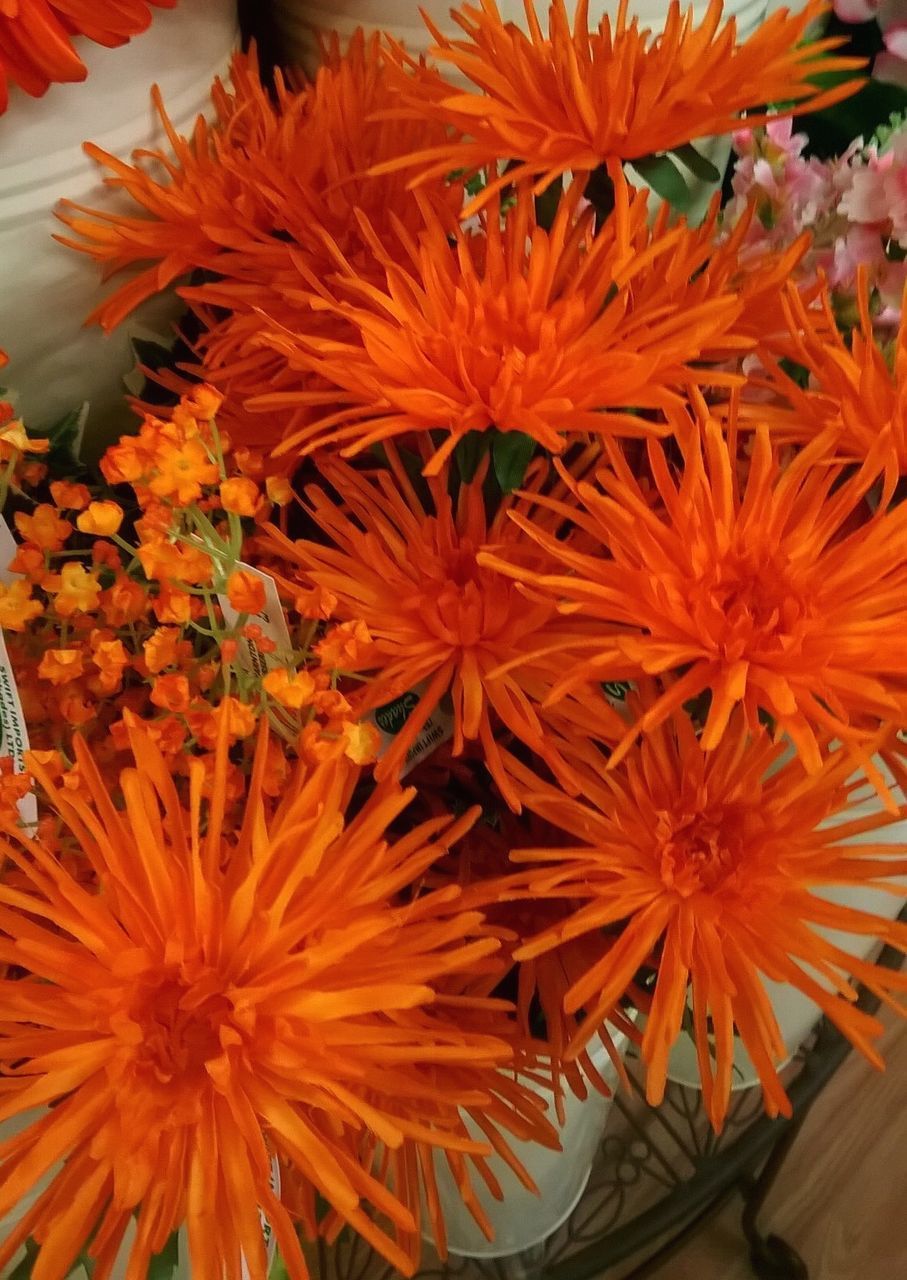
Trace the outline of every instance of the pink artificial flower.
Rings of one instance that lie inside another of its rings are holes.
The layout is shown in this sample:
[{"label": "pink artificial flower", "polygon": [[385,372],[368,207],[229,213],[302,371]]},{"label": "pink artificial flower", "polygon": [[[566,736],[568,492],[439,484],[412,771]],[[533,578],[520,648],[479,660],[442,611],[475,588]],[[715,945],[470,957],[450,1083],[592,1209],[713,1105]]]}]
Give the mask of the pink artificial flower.
[{"label": "pink artificial flower", "polygon": [[726,214],[733,224],[751,200],[755,198],[758,217],[750,224],[748,243],[782,245],[790,243],[807,227],[811,227],[834,203],[823,166],[816,160],[803,158],[801,154],[808,141],[806,133],[793,134],[793,119],[789,116],[769,121],[765,127],[755,131],[746,129],[737,130],[733,136],[733,147],[738,157],[732,181],[734,198]]},{"label": "pink artificial flower", "polygon": [[803,282],[825,277],[842,318],[857,313],[856,293],[859,269],[865,270],[874,300],[876,329],[887,332],[898,325],[907,277],[907,264],[889,253],[892,241],[907,249],[907,129],[892,136],[882,154],[874,147],[866,148],[862,138],[855,139],[841,157],[826,161],[803,157],[807,136],[793,133],[791,118],[772,120],[765,129],[736,131],[732,140],[737,156],[732,183],[734,195],[724,211],[725,225],[734,226],[752,201],[757,214],[748,226],[746,245],[754,254],[787,247],[806,229],[813,241],[797,272]]},{"label": "pink artificial flower", "polygon": [[903,0],[834,0],[834,11],[839,19],[848,23],[862,23],[876,19],[882,32],[886,51],[878,55],[873,66],[873,78],[887,82],[893,82],[907,88],[907,8]]},{"label": "pink artificial flower", "polygon": [[875,281],[883,275],[887,266],[884,243],[877,229],[864,225],[854,224],[847,229],[846,233],[834,242],[826,271],[831,288],[848,291],[854,288],[857,280],[858,269],[862,266],[868,270],[871,279]]},{"label": "pink artificial flower", "polygon": [[875,227],[877,236],[885,230],[902,248],[907,249],[907,132],[894,135],[883,155],[870,154],[866,164],[852,168],[850,188],[843,195],[838,206],[839,210],[850,222]]}]

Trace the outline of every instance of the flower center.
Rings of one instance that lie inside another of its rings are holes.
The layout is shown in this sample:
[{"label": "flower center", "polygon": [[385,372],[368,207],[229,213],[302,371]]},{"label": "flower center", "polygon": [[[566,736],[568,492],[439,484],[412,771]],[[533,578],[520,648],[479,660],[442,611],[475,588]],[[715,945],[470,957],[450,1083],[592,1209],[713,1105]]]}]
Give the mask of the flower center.
[{"label": "flower center", "polygon": [[763,659],[779,654],[790,655],[799,651],[807,632],[807,625],[812,612],[811,594],[792,572],[786,557],[778,556],[760,561],[749,555],[734,555],[726,557],[709,578],[701,577],[692,586],[692,619],[699,634],[709,637],[726,660],[734,661],[740,658]]},{"label": "flower center", "polygon": [[658,814],[656,830],[656,858],[659,872],[665,886],[685,897],[701,892],[714,892],[736,873],[744,853],[746,843],[741,829],[732,812],[722,809],[717,814],[696,812],[673,814],[665,812]]},{"label": "flower center", "polygon": [[138,992],[126,1028],[126,1038],[133,1047],[133,1069],[163,1085],[176,1081],[196,1080],[205,1074],[206,1065],[224,1053],[223,1032],[232,1026],[234,1012],[232,1004],[221,992],[202,982],[187,982],[179,977],[166,977],[154,987],[143,986]]},{"label": "flower center", "polygon": [[506,614],[509,591],[506,584],[495,584],[496,599],[491,600],[486,582],[489,577],[477,564],[475,549],[467,540],[438,560],[436,570],[414,604],[422,623],[432,636],[457,649],[473,647],[485,639],[501,620],[498,615]]}]

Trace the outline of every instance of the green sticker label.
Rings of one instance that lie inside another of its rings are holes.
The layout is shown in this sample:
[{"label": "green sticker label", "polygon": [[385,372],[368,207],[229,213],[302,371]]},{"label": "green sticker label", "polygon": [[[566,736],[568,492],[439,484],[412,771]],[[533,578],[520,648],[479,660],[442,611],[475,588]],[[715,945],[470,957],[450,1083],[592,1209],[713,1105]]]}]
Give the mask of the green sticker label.
[{"label": "green sticker label", "polygon": [[418,704],[419,696],[415,691],[407,691],[406,693],[377,709],[374,714],[377,725],[383,732],[396,737],[401,731]]}]

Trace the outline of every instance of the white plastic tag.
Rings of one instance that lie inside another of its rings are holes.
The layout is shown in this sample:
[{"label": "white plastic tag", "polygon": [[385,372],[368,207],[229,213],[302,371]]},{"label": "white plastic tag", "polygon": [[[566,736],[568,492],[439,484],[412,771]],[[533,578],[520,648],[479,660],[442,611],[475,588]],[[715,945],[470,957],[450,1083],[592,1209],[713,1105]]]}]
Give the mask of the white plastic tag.
[{"label": "white plastic tag", "polygon": [[[276,1253],[276,1241],[271,1224],[263,1210],[259,1209],[260,1220],[267,1253],[267,1264],[269,1273]],[[278,1201],[281,1196],[281,1178],[279,1162],[276,1156],[272,1156],[270,1181],[271,1189]],[[241,1268],[242,1280],[251,1280],[245,1256],[241,1260]]]},{"label": "white plastic tag", "polygon": [[[387,752],[404,727],[428,685],[428,681],[423,681],[413,689],[370,713],[367,718],[378,730],[381,740],[378,754],[380,759]],[[454,729],[453,713],[439,704],[428,719],[409,751],[400,772],[400,778],[404,777],[424,758],[453,737]]]},{"label": "white plastic tag", "polygon": [[602,689],[608,701],[619,711],[625,711],[627,694],[633,689],[632,683],[625,681],[608,681],[603,684]]},{"label": "white plastic tag", "polygon": [[[24,755],[30,748],[28,731],[14,674],[3,634],[0,629],[0,757],[11,756],[16,774],[24,771]],[[7,585],[15,581],[19,575],[10,570],[9,565],[19,548],[4,517],[0,515],[0,582]],[[28,834],[33,834],[37,826],[38,813],[36,796],[31,792],[19,801],[18,808],[22,823]]]},{"label": "white plastic tag", "polygon": [[4,517],[0,514],[0,583],[9,584],[13,582],[18,575],[11,571],[9,567],[18,550],[18,545]]},{"label": "white plastic tag", "polygon": [[[264,653],[255,642],[242,638],[239,643],[240,659],[246,668],[260,678],[276,667],[286,666],[293,649],[293,645],[284,611],[274,579],[260,570],[242,562],[237,562],[235,569],[250,573],[260,580],[264,587],[266,604],[262,611],[254,615],[248,615],[246,624],[255,624],[275,646],[274,652]],[[225,594],[217,594],[226,624],[231,628],[237,627],[241,616]]]},{"label": "white plastic tag", "polygon": [[[12,758],[15,773],[24,772],[24,757],[30,746],[27,727],[11,663],[3,634],[0,629],[0,757],[8,756]],[[18,801],[19,814],[23,825],[29,834],[33,834],[37,826],[38,814],[36,795],[31,792]]]}]

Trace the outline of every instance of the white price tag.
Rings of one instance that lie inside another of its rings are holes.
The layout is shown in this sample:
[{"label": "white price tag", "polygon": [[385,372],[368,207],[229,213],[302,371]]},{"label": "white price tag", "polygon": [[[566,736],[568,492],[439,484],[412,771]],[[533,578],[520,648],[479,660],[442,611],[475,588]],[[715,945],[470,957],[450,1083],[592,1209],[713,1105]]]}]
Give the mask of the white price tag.
[{"label": "white price tag", "polygon": [[[4,636],[0,629],[0,757],[8,756],[12,758],[15,773],[24,772],[24,757],[30,746],[27,727],[17,687]],[[28,834],[33,834],[37,826],[38,814],[36,795],[32,791],[18,802],[19,815]]]},{"label": "white price tag", "polygon": [[[11,756],[15,772],[20,773],[24,771],[24,755],[30,748],[28,731],[14,674],[3,634],[0,629],[0,757]],[[0,582],[7,585],[15,581],[20,576],[8,568],[18,549],[18,545],[4,517],[0,515]],[[29,834],[33,834],[37,826],[38,813],[36,796],[32,792],[19,801],[18,808],[23,825]]]},{"label": "white price tag", "polygon": [[[235,568],[252,574],[262,582],[265,593],[265,605],[262,611],[254,615],[248,615],[247,623],[257,625],[265,636],[273,642],[276,650],[264,654],[256,643],[244,638],[240,640],[240,658],[246,668],[260,678],[273,668],[287,665],[293,646],[286,618],[275,581],[271,576],[243,562],[237,562]],[[237,627],[241,616],[224,593],[217,596],[226,624],[231,628]]]},{"label": "white price tag", "polygon": [[18,551],[18,545],[5,518],[0,514],[0,583],[11,584],[19,575],[10,570],[9,566]]},{"label": "white price tag", "polygon": [[[259,1209],[259,1216],[267,1253],[267,1263],[269,1272],[273,1263],[276,1252],[276,1241],[271,1224],[263,1210]],[[279,1162],[276,1156],[272,1156],[270,1181],[271,1189],[278,1201],[281,1196],[281,1178]],[[245,1256],[241,1260],[241,1270],[242,1280],[251,1280]]]}]

